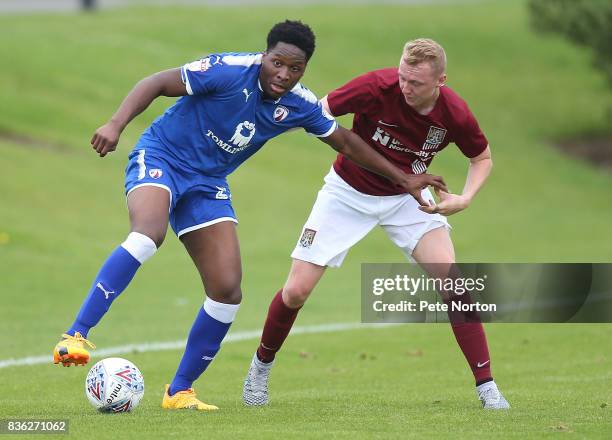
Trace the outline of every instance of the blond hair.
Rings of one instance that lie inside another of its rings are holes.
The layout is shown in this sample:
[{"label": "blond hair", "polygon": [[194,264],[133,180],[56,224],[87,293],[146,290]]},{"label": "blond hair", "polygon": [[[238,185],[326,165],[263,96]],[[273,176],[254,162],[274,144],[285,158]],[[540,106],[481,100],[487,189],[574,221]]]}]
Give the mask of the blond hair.
[{"label": "blond hair", "polygon": [[400,62],[405,62],[410,65],[415,65],[426,61],[430,63],[435,70],[440,74],[445,72],[446,66],[446,55],[442,46],[433,40],[425,38],[421,38],[409,41],[405,44]]}]

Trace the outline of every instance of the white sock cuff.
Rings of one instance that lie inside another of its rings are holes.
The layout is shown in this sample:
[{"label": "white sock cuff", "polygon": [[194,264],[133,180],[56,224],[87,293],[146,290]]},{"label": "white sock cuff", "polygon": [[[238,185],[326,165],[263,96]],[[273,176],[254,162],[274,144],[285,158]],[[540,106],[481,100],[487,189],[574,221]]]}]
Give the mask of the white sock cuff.
[{"label": "white sock cuff", "polygon": [[142,264],[157,252],[157,247],[152,239],[145,235],[137,232],[131,232],[121,246],[136,259]]},{"label": "white sock cuff", "polygon": [[228,304],[217,302],[209,298],[207,298],[204,303],[203,307],[206,313],[214,319],[223,323],[228,324],[233,322],[240,306],[240,304]]}]

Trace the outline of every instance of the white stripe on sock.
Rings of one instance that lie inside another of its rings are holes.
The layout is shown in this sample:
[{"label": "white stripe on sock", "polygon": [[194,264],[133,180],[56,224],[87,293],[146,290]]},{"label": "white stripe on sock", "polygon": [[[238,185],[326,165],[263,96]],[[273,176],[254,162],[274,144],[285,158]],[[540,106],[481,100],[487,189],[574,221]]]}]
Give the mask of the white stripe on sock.
[{"label": "white stripe on sock", "polygon": [[204,303],[203,307],[206,313],[210,316],[216,320],[226,324],[233,322],[240,306],[240,304],[228,304],[217,302],[209,298],[207,298]]},{"label": "white stripe on sock", "polygon": [[152,256],[158,250],[152,239],[145,235],[137,232],[131,232],[121,246],[136,259],[142,264]]}]

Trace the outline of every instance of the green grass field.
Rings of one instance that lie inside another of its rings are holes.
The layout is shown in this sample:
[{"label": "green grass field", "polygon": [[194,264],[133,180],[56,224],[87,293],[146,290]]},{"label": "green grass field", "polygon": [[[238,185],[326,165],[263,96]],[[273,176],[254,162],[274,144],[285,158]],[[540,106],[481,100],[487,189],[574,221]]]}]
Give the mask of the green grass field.
[{"label": "green grass field", "polygon": [[[467,262],[612,262],[611,206],[608,202],[612,175],[557,152],[551,145],[556,138],[608,130],[606,115],[612,98],[603,78],[591,69],[589,54],[558,39],[538,37],[529,30],[523,2],[489,1],[460,5],[291,7],[244,10],[237,8],[133,9],[106,11],[93,15],[0,16],[1,59],[0,82],[0,332],[5,335],[0,360],[48,354],[72,320],[102,260],[129,232],[122,183],[127,154],[143,129],[172,101],[162,98],[128,127],[115,154],[100,160],[87,145],[94,130],[105,122],[134,83],[151,72],[177,66],[212,51],[261,50],[270,25],[285,18],[299,18],[313,26],[319,43],[303,82],[320,96],[363,71],[395,64],[405,40],[427,35],[443,43],[449,56],[449,85],[467,99],[492,144],[495,166],[490,181],[468,210],[451,218],[458,259]],[[223,437],[234,438],[306,437],[369,438],[409,437],[462,438],[537,438],[567,435],[577,438],[607,438],[612,429],[612,363],[609,324],[577,325],[494,324],[487,327],[495,377],[514,409],[504,414],[482,412],[476,399],[471,376],[447,326],[431,324],[292,336],[283,350],[272,376],[270,408],[252,409],[241,406],[241,385],[257,340],[228,343],[196,387],[204,399],[223,408],[217,414],[167,413],[159,408],[164,384],[171,380],[182,352],[177,350],[124,354],[144,372],[147,390],[141,406],[132,414],[111,416],[97,414],[84,399],[83,383],[87,370],[44,365],[0,368],[0,418],[70,418],[70,437],[113,438]],[[283,284],[290,262],[288,256],[334,156],[329,148],[300,132],[278,137],[233,175],[230,182],[238,218],[244,271],[244,302],[232,331],[260,330],[271,296]],[[179,242],[169,235],[161,251],[144,266],[112,311],[89,336],[101,348],[137,343],[175,341],[185,337],[203,297],[199,277]],[[359,271],[361,262],[401,262],[403,256],[377,230],[353,249],[340,270],[330,270],[301,314],[298,326],[356,321],[360,319]],[[461,191],[467,163],[452,145],[436,161],[431,171],[444,175],[452,190]]]}]

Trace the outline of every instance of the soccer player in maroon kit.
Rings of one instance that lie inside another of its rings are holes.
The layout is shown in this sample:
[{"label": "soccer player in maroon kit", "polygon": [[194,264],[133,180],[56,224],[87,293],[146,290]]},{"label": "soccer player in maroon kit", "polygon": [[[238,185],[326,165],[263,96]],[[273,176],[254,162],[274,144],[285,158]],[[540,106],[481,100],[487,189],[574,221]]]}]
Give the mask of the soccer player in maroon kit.
[{"label": "soccer player in maroon kit", "polygon": [[[437,190],[439,201],[422,207],[416,200],[386,179],[360,167],[339,153],[327,177],[292,255],[293,261],[287,281],[271,302],[259,347],[253,358],[244,386],[243,399],[247,405],[265,405],[268,401],[268,379],[275,355],[288,335],[300,309],[328,267],[340,266],[349,249],[377,225],[381,226],[390,238],[404,253],[409,260],[418,262],[432,276],[445,277],[455,262],[454,250],[446,217],[467,208],[488,177],[492,164],[488,142],[467,105],[455,92],[445,85],[446,56],[442,47],[431,39],[418,39],[406,43],[398,68],[386,68],[361,75],[323,98],[320,102],[333,116],[354,113],[352,130],[376,150],[404,171],[413,174],[425,173],[433,158],[452,141],[469,160],[469,169],[462,195]],[[493,380],[487,342],[483,327],[478,317],[450,321],[457,341],[475,377],[477,395],[485,409],[506,409],[510,407]],[[424,200],[434,200],[426,188],[421,195]]]}]

